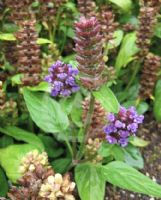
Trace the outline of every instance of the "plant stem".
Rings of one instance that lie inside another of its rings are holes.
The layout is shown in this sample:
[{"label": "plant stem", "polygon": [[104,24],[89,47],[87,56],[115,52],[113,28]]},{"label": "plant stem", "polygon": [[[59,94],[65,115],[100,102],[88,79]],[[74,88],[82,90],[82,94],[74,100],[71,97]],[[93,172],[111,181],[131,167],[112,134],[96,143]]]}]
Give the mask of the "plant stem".
[{"label": "plant stem", "polygon": [[89,109],[87,113],[87,116],[84,128],[84,139],[80,147],[77,157],[79,159],[81,159],[82,155],[83,157],[84,149],[85,145],[88,138],[88,130],[90,126],[93,112],[94,108],[95,98],[92,93],[91,91],[90,96],[91,94],[90,98]]},{"label": "plant stem", "polygon": [[132,75],[130,80],[128,84],[125,89],[126,92],[130,87],[134,80],[139,70],[140,66],[140,62],[136,61],[133,63],[133,66],[135,66],[135,68]]},{"label": "plant stem", "polygon": [[73,151],[71,145],[67,139],[65,139],[65,142],[72,157],[73,158],[74,154],[73,156]]}]

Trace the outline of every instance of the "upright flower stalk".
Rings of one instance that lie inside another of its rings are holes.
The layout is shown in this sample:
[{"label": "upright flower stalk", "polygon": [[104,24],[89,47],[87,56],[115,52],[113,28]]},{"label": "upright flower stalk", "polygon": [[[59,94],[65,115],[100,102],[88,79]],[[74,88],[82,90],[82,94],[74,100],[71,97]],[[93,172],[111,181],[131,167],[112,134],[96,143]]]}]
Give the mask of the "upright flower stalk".
[{"label": "upright flower stalk", "polygon": [[20,30],[16,33],[16,37],[19,43],[18,43],[17,47],[18,65],[17,63],[19,73],[23,73],[22,82],[23,86],[33,86],[39,84],[41,79],[40,76],[41,70],[40,53],[40,48],[38,44],[36,43],[37,41],[38,36],[35,29],[36,21],[33,19],[29,20],[26,20],[22,22],[21,21],[21,26]]},{"label": "upright flower stalk", "polygon": [[156,9],[157,8],[148,6],[144,6],[140,8],[139,21],[139,28],[137,32],[137,44],[140,49],[139,56],[145,58],[149,51],[150,43],[150,41],[152,37],[154,32],[154,28],[157,22],[157,14],[158,14]]},{"label": "upright flower stalk", "polygon": [[145,99],[152,98],[153,94],[153,92],[156,82],[158,78],[158,74],[161,64],[161,59],[160,57],[155,55],[151,53],[149,53],[146,57],[145,59],[143,68],[141,78],[141,84],[140,91],[139,95],[141,99]]},{"label": "upright flower stalk", "polygon": [[76,59],[78,63],[78,68],[80,72],[80,78],[82,85],[86,88],[90,90],[96,89],[103,84],[106,80],[107,79],[103,77],[103,72],[105,67],[105,63],[104,63],[102,51],[103,49],[103,43],[102,36],[100,33],[101,29],[101,25],[99,24],[97,19],[94,17],[87,19],[85,17],[81,17],[80,19],[75,25],[76,38],[75,39],[76,44],[75,46],[75,50],[77,54]]},{"label": "upright flower stalk", "polygon": [[101,34],[101,26],[96,18],[94,17],[89,18],[81,17],[79,21],[75,23],[75,28],[76,36],[75,40],[76,44],[75,46],[75,50],[77,54],[76,59],[78,63],[78,67],[80,74],[80,80],[82,85],[90,91],[89,107],[86,115],[86,119],[84,119],[84,140],[80,148],[80,158],[82,155],[82,151],[83,151],[88,138],[89,130],[92,121],[92,117],[95,106],[95,99],[92,93],[92,90],[94,90],[98,88],[104,83],[105,83],[107,79],[103,77],[103,73],[105,66],[105,64],[103,58],[103,38]]},{"label": "upright flower stalk", "polygon": [[92,0],[78,0],[78,9],[82,17],[83,16],[89,18],[95,16],[96,16],[96,5],[94,1]]},{"label": "upright flower stalk", "polygon": [[30,9],[30,5],[31,5],[33,1],[31,0],[13,0],[15,1],[11,0],[6,0],[5,3],[7,7],[11,10],[10,20],[19,25],[23,20],[28,19],[30,18],[31,14]]},{"label": "upright flower stalk", "polygon": [[104,40],[104,44],[106,45],[114,39],[114,36],[113,35],[116,28],[118,24],[115,21],[115,16],[113,12],[110,8],[106,6],[102,6],[100,10],[100,12],[98,16],[99,22],[100,20],[101,27],[101,31],[103,35]]}]

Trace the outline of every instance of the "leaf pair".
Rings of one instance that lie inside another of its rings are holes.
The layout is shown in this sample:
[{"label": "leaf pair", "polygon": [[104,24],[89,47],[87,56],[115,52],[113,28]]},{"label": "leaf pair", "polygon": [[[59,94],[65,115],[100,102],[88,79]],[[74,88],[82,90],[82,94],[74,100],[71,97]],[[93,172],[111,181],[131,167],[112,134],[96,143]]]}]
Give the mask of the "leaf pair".
[{"label": "leaf pair", "polygon": [[105,191],[105,185],[106,181],[116,186],[132,191],[145,194],[151,196],[157,197],[161,197],[161,186],[154,182],[149,178],[139,172],[133,168],[122,162],[118,161],[114,161],[107,165],[102,166],[100,165],[96,165],[88,163],[78,165],[75,170],[75,177],[79,193],[81,200],[102,200],[104,199]]}]

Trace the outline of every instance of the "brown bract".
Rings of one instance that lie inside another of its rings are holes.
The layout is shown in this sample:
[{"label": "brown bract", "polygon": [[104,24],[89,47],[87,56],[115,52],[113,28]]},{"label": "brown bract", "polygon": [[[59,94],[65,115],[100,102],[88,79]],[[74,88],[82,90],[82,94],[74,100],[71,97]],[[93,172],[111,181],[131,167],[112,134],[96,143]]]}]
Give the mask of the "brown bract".
[{"label": "brown bract", "polygon": [[17,66],[18,68],[18,72],[24,74],[24,77],[22,78],[22,82],[24,86],[32,86],[37,85],[40,81],[41,66],[40,55],[40,48],[38,44],[36,43],[38,38],[38,36],[35,29],[35,20],[26,20],[21,22],[21,26],[20,30],[16,33],[16,37],[18,41],[17,50],[18,62]]},{"label": "brown bract", "polygon": [[75,28],[76,36],[75,41],[76,45],[75,46],[75,50],[77,54],[76,59],[78,63],[78,68],[81,74],[80,77],[81,82],[83,86],[89,89],[95,89],[101,85],[106,81],[106,78],[102,78],[102,73],[105,67],[105,64],[103,58],[103,52],[102,54],[103,48],[103,38],[100,32],[101,32],[101,26],[98,21],[95,17],[92,17],[88,19],[84,17],[81,17],[79,21],[80,22],[75,23]]},{"label": "brown bract", "polygon": [[159,71],[161,64],[161,59],[160,57],[150,53],[146,56],[144,63],[144,66],[142,71],[141,80],[140,96],[142,99],[146,99],[151,97],[153,95],[153,91],[158,77],[157,75]]},{"label": "brown bract", "polygon": [[154,28],[157,22],[157,13],[155,8],[153,7],[145,6],[140,9],[139,20],[139,28],[137,32],[137,44],[140,49],[139,55],[140,57],[144,57],[148,54],[151,41],[150,41],[152,37],[154,32]]},{"label": "brown bract", "polygon": [[92,0],[78,0],[78,9],[81,15],[86,17],[89,18],[95,16],[96,16],[96,3]]},{"label": "brown bract", "polygon": [[[89,133],[88,132],[89,138],[95,139],[93,138],[104,138],[105,136],[104,132],[103,131],[103,127],[105,126],[105,122],[106,112],[105,110],[98,101],[95,101],[93,114],[92,115],[91,123],[88,131]],[[89,102],[90,104],[89,98],[87,98],[83,101],[82,105],[83,109],[82,118],[83,122],[85,122],[89,108]]]}]

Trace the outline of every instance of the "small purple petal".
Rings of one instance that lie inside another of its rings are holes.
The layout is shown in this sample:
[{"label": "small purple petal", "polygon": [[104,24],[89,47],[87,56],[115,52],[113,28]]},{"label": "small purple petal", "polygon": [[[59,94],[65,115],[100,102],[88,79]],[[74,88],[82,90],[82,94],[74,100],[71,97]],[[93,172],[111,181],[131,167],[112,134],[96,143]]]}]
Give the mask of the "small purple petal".
[{"label": "small purple petal", "polygon": [[62,82],[58,81],[54,81],[53,85],[55,90],[60,91],[61,89],[64,85]]},{"label": "small purple petal", "polygon": [[64,80],[67,76],[67,74],[65,73],[61,73],[56,75],[58,76],[57,77],[62,80]]},{"label": "small purple petal", "polygon": [[65,96],[69,96],[71,93],[71,91],[67,89],[65,89],[61,91],[60,94],[60,95]]},{"label": "small purple petal", "polygon": [[114,122],[115,120],[115,115],[113,113],[109,113],[107,117],[108,121],[110,122]]},{"label": "small purple petal", "polygon": [[127,146],[128,142],[128,139],[126,138],[122,138],[117,142],[123,147]]},{"label": "small purple petal", "polygon": [[115,127],[120,128],[125,128],[125,124],[118,120],[116,120],[115,123]]},{"label": "small purple petal", "polygon": [[71,85],[71,86],[75,85],[75,81],[73,77],[68,77],[65,82],[67,84]]},{"label": "small purple petal", "polygon": [[115,124],[110,124],[106,126],[105,125],[104,132],[107,134],[113,133],[117,132],[117,128],[113,125]]},{"label": "small purple petal", "polygon": [[138,128],[138,124],[136,123],[132,123],[131,125],[130,123],[127,127],[127,129],[133,133],[135,133],[136,132]]},{"label": "small purple petal", "polygon": [[129,131],[121,130],[119,132],[120,137],[125,138],[126,138],[130,135]]},{"label": "small purple petal", "polygon": [[143,123],[144,117],[143,115],[141,115],[137,116],[134,120],[134,122],[138,123],[139,124]]},{"label": "small purple petal", "polygon": [[50,75],[46,75],[48,76],[45,76],[44,80],[49,83],[52,83],[52,77]]},{"label": "small purple petal", "polygon": [[75,86],[71,88],[72,92],[76,92],[80,90],[80,87],[79,86]]},{"label": "small purple petal", "polygon": [[59,92],[53,89],[51,92],[51,95],[55,97],[56,96],[57,96]]},{"label": "small purple petal", "polygon": [[106,139],[110,144],[116,144],[117,142],[117,140],[113,137],[108,135],[107,134]]}]

